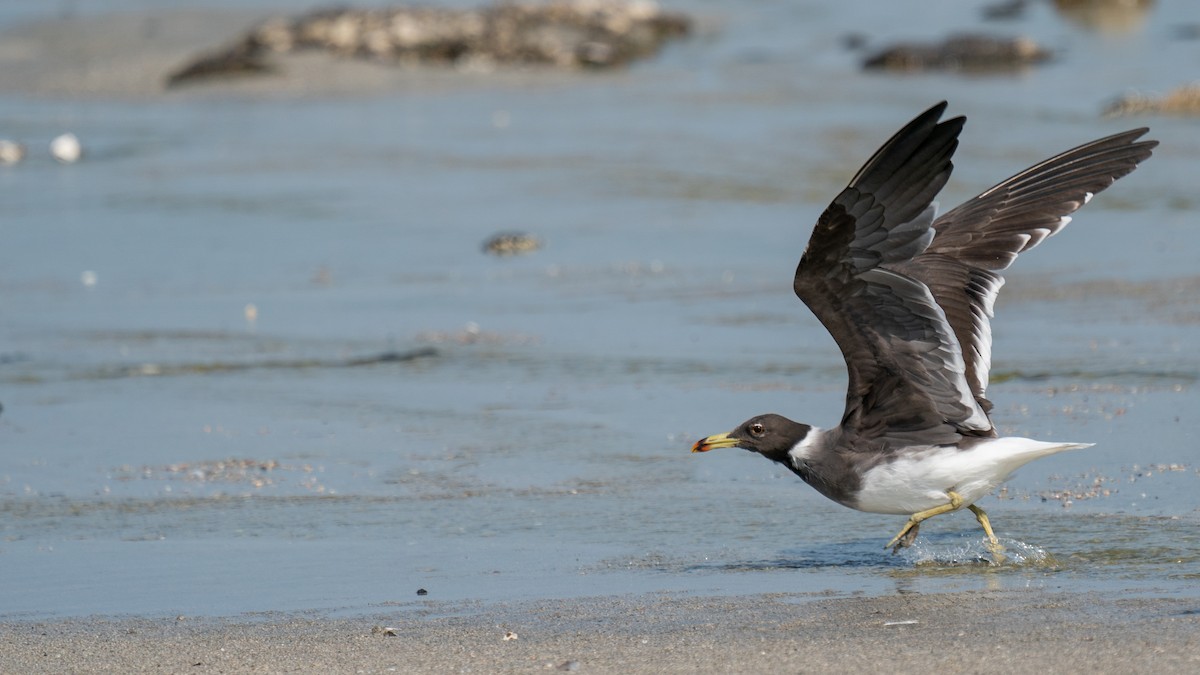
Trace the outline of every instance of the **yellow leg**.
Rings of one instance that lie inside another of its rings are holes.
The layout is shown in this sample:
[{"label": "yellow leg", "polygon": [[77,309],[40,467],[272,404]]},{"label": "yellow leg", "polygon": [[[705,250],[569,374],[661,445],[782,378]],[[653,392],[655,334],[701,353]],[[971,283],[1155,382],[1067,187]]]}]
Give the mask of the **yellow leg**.
[{"label": "yellow leg", "polygon": [[980,507],[973,504],[968,507],[974,514],[987,535],[989,541],[988,548],[991,553],[996,564],[1000,564],[1006,559],[1002,552],[1004,549],[995,535],[987,515]]},{"label": "yellow leg", "polygon": [[980,507],[973,504],[967,507],[975,514],[978,521],[983,528],[989,540],[990,544],[994,547],[999,547],[1000,545],[997,538],[994,533],[987,515]]},{"label": "yellow leg", "polygon": [[915,539],[921,522],[931,517],[957,510],[962,507],[962,498],[956,493],[952,491],[947,491],[948,503],[912,515],[904,527],[884,548],[892,548],[894,555],[901,548],[910,546]]}]

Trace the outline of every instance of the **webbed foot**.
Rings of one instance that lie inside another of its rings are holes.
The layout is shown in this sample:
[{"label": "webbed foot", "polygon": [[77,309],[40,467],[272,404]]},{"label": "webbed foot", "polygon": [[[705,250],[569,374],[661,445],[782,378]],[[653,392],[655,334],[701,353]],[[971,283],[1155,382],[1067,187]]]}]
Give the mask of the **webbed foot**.
[{"label": "webbed foot", "polygon": [[919,522],[914,522],[911,518],[905,526],[884,548],[892,548],[893,555],[897,554],[900,549],[910,547],[917,537],[919,532]]},{"label": "webbed foot", "polygon": [[[953,491],[947,491],[948,503],[913,514],[899,534],[888,543],[885,548],[892,548],[894,556],[900,549],[911,546],[917,536],[920,523],[931,517],[959,509],[962,505],[962,497]],[[973,512],[975,507],[971,506]]]}]

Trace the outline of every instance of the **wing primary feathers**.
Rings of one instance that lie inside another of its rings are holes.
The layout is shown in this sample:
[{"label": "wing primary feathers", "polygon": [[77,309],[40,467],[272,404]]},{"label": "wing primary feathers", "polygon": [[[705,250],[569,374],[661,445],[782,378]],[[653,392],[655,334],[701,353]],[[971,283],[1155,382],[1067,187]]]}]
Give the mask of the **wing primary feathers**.
[{"label": "wing primary feathers", "polygon": [[927,284],[938,305],[942,307],[963,353],[966,367],[965,377],[982,409],[990,411],[991,403],[986,399],[992,346],[990,323],[995,298],[1004,280],[998,273],[1008,268],[1019,254],[1031,249],[1072,222],[1070,215],[1150,157],[1158,141],[1138,141],[1149,129],[1140,128],[1105,137],[1065,151],[1012,176],[934,220],[934,238],[928,247],[910,260],[894,265],[897,270]]}]

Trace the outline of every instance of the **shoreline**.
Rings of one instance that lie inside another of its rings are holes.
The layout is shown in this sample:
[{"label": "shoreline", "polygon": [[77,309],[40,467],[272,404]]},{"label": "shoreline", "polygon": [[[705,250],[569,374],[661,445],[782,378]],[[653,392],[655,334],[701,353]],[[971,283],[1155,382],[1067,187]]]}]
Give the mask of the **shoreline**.
[{"label": "shoreline", "polygon": [[77,618],[47,621],[1,621],[0,663],[10,672],[284,672],[305,671],[369,672],[460,671],[492,672],[573,671],[592,673],[645,672],[843,672],[885,668],[896,673],[963,672],[1125,672],[1188,673],[1200,668],[1200,604],[1193,600],[1019,591],[964,591],[938,594],[903,594],[864,598],[813,599],[796,593],[714,598],[666,594],[495,604],[429,602],[424,608],[349,618],[327,618],[305,613],[224,618]]},{"label": "shoreline", "polygon": [[6,27],[0,34],[0,89],[12,95],[71,100],[154,100],[181,101],[217,99],[284,100],[383,96],[406,92],[441,92],[486,87],[551,87],[573,82],[623,76],[624,69],[597,72],[530,66],[472,70],[448,66],[391,64],[318,52],[306,52],[272,55],[273,69],[266,73],[224,76],[198,83],[168,88],[167,81],[172,72],[202,54],[232,39],[270,15],[259,10],[162,10],[109,13],[93,16],[47,18]]}]

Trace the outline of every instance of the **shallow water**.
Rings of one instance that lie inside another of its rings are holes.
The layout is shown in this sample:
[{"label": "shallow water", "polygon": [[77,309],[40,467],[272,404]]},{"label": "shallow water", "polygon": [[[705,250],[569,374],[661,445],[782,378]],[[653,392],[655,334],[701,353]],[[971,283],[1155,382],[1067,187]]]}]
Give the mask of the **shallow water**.
[{"label": "shallow water", "polygon": [[[1090,33],[1037,6],[1025,22],[984,25],[972,3],[886,3],[868,12],[834,3],[672,3],[706,17],[704,34],[624,73],[399,91],[344,98],[267,99],[209,91],[141,99],[0,95],[2,135],[41,143],[70,128],[88,145],[86,162],[60,167],[41,154],[0,173],[5,209],[0,274],[0,617],[106,614],[228,614],[275,610],[361,611],[433,599],[483,601],[661,591],[730,594],[784,590],[817,596],[1017,587],[1194,596],[1200,569],[1200,455],[1194,421],[1200,365],[1200,236],[1195,219],[1200,143],[1193,120],[1098,118],[1104,100],[1129,88],[1163,91],[1189,80],[1200,42],[1173,39],[1177,26],[1200,23],[1200,6],[1161,0],[1140,28],[1119,35]],[[825,500],[788,473],[739,451],[689,456],[690,442],[769,409],[825,426],[839,418],[845,377],[836,346],[790,292],[789,278],[817,213],[881,141],[920,110],[943,97],[970,119],[943,203],[953,204],[1052,153],[1105,134],[1148,123],[1163,144],[1150,162],[1089,205],[1066,232],[1016,264],[997,306],[993,398],[1002,433],[1098,444],[1024,467],[1000,496],[984,499],[1011,563],[988,568],[973,517],[961,513],[928,521],[916,548],[894,557],[882,549],[903,519],[852,512]],[[1016,77],[862,75],[838,37],[855,30],[880,43],[971,28],[1029,34],[1064,50],[1057,62]],[[479,252],[489,234],[515,228],[542,237],[546,248],[525,258],[494,259]],[[0,29],[52,15],[39,4],[13,3],[0,10]],[[155,9],[155,2],[88,3],[86,11]]]}]

